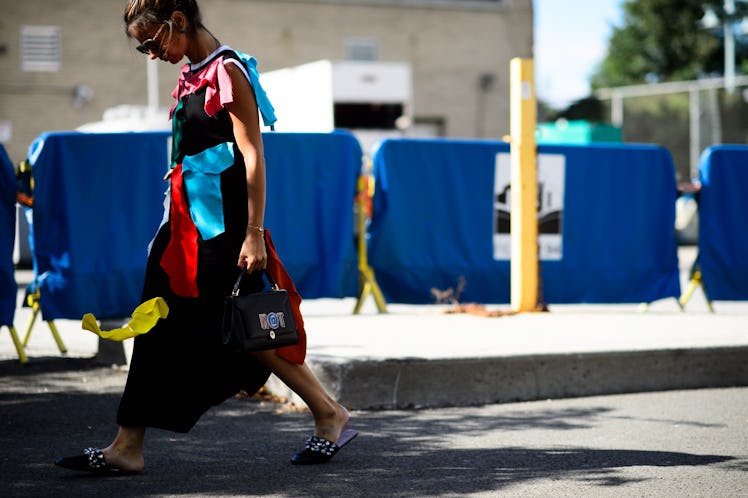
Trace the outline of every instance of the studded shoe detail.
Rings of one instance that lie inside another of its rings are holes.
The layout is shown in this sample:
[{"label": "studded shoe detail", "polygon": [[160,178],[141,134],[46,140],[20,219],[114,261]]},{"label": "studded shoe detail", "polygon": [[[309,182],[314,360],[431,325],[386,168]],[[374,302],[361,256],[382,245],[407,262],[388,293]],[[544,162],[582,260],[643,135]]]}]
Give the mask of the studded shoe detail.
[{"label": "studded shoe detail", "polygon": [[339,444],[334,443],[324,438],[315,435],[307,438],[305,444],[304,450],[298,453],[291,458],[291,462],[296,465],[304,465],[325,463],[331,459],[339,450],[357,436],[358,432],[354,430],[345,430],[340,437]]},{"label": "studded shoe detail", "polygon": [[85,449],[81,455],[59,458],[55,461],[55,465],[68,469],[76,471],[95,473],[105,475],[118,475],[133,474],[138,472],[125,471],[115,466],[108,463],[103,453],[100,449],[91,447]]}]

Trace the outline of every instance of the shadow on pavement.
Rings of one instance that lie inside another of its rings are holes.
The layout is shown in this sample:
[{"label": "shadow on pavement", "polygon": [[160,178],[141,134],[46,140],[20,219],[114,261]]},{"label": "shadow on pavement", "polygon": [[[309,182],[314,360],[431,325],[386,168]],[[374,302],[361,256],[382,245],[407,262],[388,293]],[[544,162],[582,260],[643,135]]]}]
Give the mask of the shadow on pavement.
[{"label": "shadow on pavement", "polygon": [[76,357],[51,356],[47,357],[35,357],[26,364],[21,364],[16,360],[0,360],[0,378],[11,376],[24,376],[63,371],[77,371],[86,370],[103,366],[93,357],[88,358]]},{"label": "shadow on pavement", "polygon": [[[146,472],[137,476],[106,478],[69,472],[52,466],[55,457],[80,453],[85,446],[106,446],[117,431],[115,415],[126,373],[106,368],[75,370],[67,363],[67,369],[55,364],[36,373],[28,371],[8,377],[6,367],[0,364],[0,496],[160,496],[315,495],[342,496],[428,496],[492,492],[544,478],[582,481],[608,488],[644,480],[624,471],[629,467],[693,467],[727,463],[737,471],[746,470],[729,456],[619,449],[565,448],[480,447],[480,435],[493,431],[514,431],[537,428],[556,430],[584,429],[595,425],[609,408],[518,410],[491,417],[476,415],[476,410],[356,412],[353,418],[362,435],[342,451],[330,464],[314,467],[294,467],[288,462],[291,454],[300,449],[312,425],[310,413],[284,409],[282,405],[250,398],[233,398],[207,413],[189,435],[149,429],[146,442]],[[25,385],[25,389],[6,389],[8,380]],[[479,443],[465,445],[465,439]]]}]

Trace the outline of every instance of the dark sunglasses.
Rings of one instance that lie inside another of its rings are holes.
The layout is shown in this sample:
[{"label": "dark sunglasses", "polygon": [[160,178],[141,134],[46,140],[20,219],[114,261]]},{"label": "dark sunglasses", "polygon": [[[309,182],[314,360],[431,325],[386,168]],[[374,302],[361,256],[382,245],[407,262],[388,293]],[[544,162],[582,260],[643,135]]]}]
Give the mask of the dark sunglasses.
[{"label": "dark sunglasses", "polygon": [[150,53],[156,54],[160,54],[162,50],[162,44],[156,41],[157,37],[158,38],[165,26],[169,25],[170,28],[170,24],[168,21],[163,23],[157,31],[152,38],[147,39],[134,48],[140,52],[147,55]]}]

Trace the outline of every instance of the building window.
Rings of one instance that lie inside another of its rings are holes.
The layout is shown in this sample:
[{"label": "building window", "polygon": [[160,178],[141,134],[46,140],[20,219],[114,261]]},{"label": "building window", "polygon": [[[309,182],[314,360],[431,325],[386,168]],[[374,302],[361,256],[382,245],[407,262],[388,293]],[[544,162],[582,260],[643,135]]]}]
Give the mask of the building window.
[{"label": "building window", "polygon": [[345,40],[345,56],[346,60],[357,61],[375,61],[379,59],[378,48],[378,44],[376,40],[368,38],[350,38]]},{"label": "building window", "polygon": [[403,113],[403,108],[402,104],[380,104],[358,103],[336,103],[334,106],[334,121],[336,127],[354,129],[397,129],[396,122]]},{"label": "building window", "polygon": [[60,70],[61,66],[61,39],[60,28],[56,26],[22,26],[21,31],[20,49],[21,57],[21,67],[23,71],[38,71],[55,72]]}]

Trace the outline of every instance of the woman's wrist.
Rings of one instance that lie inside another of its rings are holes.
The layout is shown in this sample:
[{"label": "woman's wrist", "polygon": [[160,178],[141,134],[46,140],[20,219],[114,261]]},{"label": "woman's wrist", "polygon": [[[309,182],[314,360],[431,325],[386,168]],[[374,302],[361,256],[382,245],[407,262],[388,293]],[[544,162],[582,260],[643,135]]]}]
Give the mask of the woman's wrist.
[{"label": "woman's wrist", "polygon": [[258,233],[262,235],[264,235],[265,228],[259,225],[248,224],[247,226],[246,233],[248,234],[253,232]]}]

